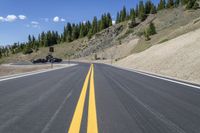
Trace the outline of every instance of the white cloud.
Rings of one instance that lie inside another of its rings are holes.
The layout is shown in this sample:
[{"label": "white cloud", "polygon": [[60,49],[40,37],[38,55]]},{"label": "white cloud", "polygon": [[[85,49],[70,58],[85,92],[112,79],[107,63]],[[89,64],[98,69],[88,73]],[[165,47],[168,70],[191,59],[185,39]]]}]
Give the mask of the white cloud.
[{"label": "white cloud", "polygon": [[31,21],[30,26],[29,24],[25,26],[27,27],[30,28],[28,27],[36,28],[40,28],[39,22],[35,21]]},{"label": "white cloud", "polygon": [[116,23],[116,21],[113,20],[112,23],[114,26]]},{"label": "white cloud", "polygon": [[65,22],[66,20],[66,19],[58,17],[59,16],[55,16],[53,19],[53,22]]},{"label": "white cloud", "polygon": [[3,22],[13,22],[17,20],[17,19],[24,20],[27,18],[25,15],[18,15],[18,16],[11,14],[13,15],[8,15],[5,17],[0,16],[0,21]]},{"label": "white cloud", "polygon": [[5,18],[3,19],[8,22],[12,22],[16,20],[17,18],[17,16],[13,15],[9,15]]},{"label": "white cloud", "polygon": [[25,15],[19,15],[19,17],[18,15],[19,19],[24,20],[27,18]]},{"label": "white cloud", "polygon": [[65,22],[66,20],[63,18],[60,19],[61,22]]},{"label": "white cloud", "polygon": [[57,16],[53,18],[54,23],[55,22],[59,22],[60,20],[61,19]]},{"label": "white cloud", "polygon": [[0,15],[0,21],[2,22],[6,20],[1,16]]},{"label": "white cloud", "polygon": [[32,21],[31,24],[34,25],[38,25],[40,23],[36,21]]},{"label": "white cloud", "polygon": [[83,21],[83,24],[86,24],[86,21]]}]

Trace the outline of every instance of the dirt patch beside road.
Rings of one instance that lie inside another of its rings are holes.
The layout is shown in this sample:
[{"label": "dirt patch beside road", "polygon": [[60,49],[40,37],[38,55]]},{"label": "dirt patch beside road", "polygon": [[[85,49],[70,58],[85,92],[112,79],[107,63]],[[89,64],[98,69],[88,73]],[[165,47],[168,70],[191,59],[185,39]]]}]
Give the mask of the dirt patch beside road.
[{"label": "dirt patch beside road", "polygon": [[[4,76],[16,74],[28,72],[34,71],[47,69],[51,69],[51,64],[37,65],[17,65],[3,64],[5,65],[0,65],[0,76]],[[62,64],[54,64],[54,67],[62,67]]]}]

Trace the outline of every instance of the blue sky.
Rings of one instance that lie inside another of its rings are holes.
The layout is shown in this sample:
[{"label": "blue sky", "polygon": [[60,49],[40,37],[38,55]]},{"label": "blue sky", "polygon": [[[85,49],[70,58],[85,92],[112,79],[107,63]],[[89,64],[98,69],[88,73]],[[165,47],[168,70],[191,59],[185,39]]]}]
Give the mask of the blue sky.
[{"label": "blue sky", "polygon": [[[117,11],[121,10],[124,5],[128,8],[127,9],[134,7],[139,0],[1,0],[0,3],[0,45],[4,45],[9,44],[16,42],[22,42],[27,40],[28,33],[37,36],[40,32],[50,30],[56,30],[62,33],[64,25],[68,22],[76,22],[74,23],[81,22],[87,20],[92,20],[94,16],[100,17],[104,12],[110,12],[114,20],[116,15]],[[151,0],[155,2],[159,0]]]}]

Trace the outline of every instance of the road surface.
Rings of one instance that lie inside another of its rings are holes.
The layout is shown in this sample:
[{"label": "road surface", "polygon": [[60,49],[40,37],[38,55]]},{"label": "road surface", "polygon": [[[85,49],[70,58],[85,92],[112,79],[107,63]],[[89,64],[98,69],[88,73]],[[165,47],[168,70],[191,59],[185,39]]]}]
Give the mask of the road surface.
[{"label": "road surface", "polygon": [[83,133],[135,133],[200,133],[200,87],[173,82],[145,75],[101,64],[95,64],[93,65],[81,63],[78,65],[66,68],[38,74],[12,79],[0,81],[0,133],[76,133],[80,132]]}]

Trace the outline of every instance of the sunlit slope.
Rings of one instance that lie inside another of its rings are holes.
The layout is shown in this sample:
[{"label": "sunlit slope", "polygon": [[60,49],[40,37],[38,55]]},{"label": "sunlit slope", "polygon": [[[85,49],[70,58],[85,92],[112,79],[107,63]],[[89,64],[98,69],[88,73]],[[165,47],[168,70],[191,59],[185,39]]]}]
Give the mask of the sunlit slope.
[{"label": "sunlit slope", "polygon": [[166,42],[156,45],[155,45],[148,49],[142,52],[133,54],[117,62],[117,65],[121,66],[143,70],[171,76],[200,83],[200,33],[200,29],[196,30],[188,33]]}]

